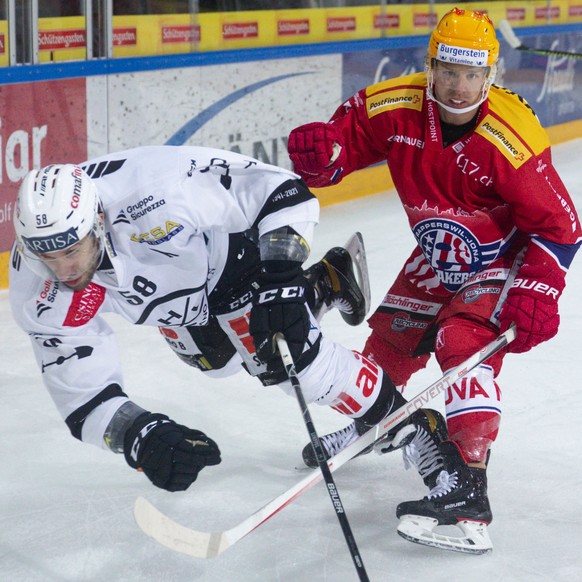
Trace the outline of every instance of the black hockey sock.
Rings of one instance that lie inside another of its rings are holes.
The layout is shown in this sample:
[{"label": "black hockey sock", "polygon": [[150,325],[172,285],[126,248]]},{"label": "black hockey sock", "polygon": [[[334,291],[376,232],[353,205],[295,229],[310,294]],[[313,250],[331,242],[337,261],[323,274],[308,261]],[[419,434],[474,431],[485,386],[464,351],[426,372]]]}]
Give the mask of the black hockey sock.
[{"label": "black hockey sock", "polygon": [[380,393],[376,401],[370,409],[361,417],[357,419],[358,424],[363,424],[369,427],[373,426],[378,423],[384,418],[402,406],[407,402],[397,389],[387,374],[384,374]]}]

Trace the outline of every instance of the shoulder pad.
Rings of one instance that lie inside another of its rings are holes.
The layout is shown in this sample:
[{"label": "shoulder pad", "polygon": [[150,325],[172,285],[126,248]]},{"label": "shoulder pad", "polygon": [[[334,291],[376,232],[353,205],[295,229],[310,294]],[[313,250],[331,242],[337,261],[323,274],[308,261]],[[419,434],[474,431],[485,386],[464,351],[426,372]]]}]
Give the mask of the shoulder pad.
[{"label": "shoulder pad", "polygon": [[404,108],[421,111],[426,87],[426,76],[423,72],[414,74],[390,79],[370,86],[366,88],[366,107],[368,115],[370,118],[380,113]]},{"label": "shoulder pad", "polygon": [[510,162],[516,169],[532,157],[540,154],[550,146],[549,137],[539,121],[533,110],[523,98],[507,89],[496,86],[492,86],[488,101],[488,112],[475,129],[475,133],[479,134],[495,146]]}]

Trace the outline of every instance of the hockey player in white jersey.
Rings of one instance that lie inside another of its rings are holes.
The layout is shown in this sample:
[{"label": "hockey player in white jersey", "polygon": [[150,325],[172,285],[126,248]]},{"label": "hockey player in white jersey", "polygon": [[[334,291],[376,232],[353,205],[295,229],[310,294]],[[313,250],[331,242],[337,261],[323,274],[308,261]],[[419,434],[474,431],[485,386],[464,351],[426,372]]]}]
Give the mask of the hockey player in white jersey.
[{"label": "hockey player in white jersey", "polygon": [[[131,468],[140,468],[155,485],[170,491],[186,490],[196,479],[201,468],[221,462],[219,446],[202,432],[180,425],[161,413],[144,410],[125,393],[121,365],[112,330],[100,315],[115,312],[134,324],[157,326],[179,358],[209,375],[224,378],[244,368],[266,385],[276,384],[292,395],[273,337],[281,331],[289,344],[307,401],[332,406],[366,426],[373,425],[405,402],[390,380],[372,361],[323,337],[315,314],[337,304],[347,322],[354,325],[363,321],[368,307],[355,277],[353,260],[345,249],[336,246],[306,272],[302,269],[319,215],[318,201],[296,174],[235,153],[199,147],[149,146],[112,154],[79,165],[53,165],[28,173],[20,187],[14,221],[17,239],[11,256],[10,295],[15,320],[29,335],[45,385],[74,438],[122,454]],[[415,419],[396,435],[396,443],[415,430]]]}]

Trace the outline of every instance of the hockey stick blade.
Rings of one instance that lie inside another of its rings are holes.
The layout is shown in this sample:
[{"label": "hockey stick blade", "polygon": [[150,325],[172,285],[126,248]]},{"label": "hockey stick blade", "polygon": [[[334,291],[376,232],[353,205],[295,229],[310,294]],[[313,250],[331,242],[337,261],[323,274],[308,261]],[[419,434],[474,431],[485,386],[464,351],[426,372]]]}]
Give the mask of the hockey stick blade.
[{"label": "hockey stick blade", "polygon": [[499,22],[499,29],[503,37],[510,46],[515,49],[519,49],[523,47],[522,43],[519,39],[515,34],[509,22],[505,18]]},{"label": "hockey stick blade", "polygon": [[[134,515],[137,523],[141,530],[162,545],[174,551],[203,559],[216,557],[268,520],[322,479],[322,472],[317,469],[311,471],[306,477],[232,528],[219,532],[207,532],[190,529],[176,522],[161,512],[143,497],[137,497],[134,508]],[[513,325],[495,340],[418,394],[403,406],[329,460],[328,465],[331,472],[335,471],[387,433],[393,427],[407,418],[416,410],[425,406],[432,400],[494,354],[508,345],[517,336]]]},{"label": "hockey stick blade", "polygon": [[515,49],[520,51],[549,56],[559,56],[576,59],[582,59],[582,53],[577,53],[564,51],[560,51],[548,49],[542,49],[532,48],[524,45],[516,35],[513,29],[508,21],[504,19],[499,22],[499,29],[503,37],[510,46]]}]

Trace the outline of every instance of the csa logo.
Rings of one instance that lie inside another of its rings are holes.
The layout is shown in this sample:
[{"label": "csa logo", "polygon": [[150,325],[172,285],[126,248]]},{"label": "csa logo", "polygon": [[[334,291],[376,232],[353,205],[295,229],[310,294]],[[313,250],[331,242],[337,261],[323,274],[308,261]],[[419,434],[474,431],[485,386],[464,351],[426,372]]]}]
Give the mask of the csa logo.
[{"label": "csa logo", "polygon": [[155,246],[168,241],[183,230],[184,226],[178,223],[170,221],[166,221],[165,226],[156,226],[149,231],[144,233],[132,233],[131,238],[132,242],[143,243]]}]

